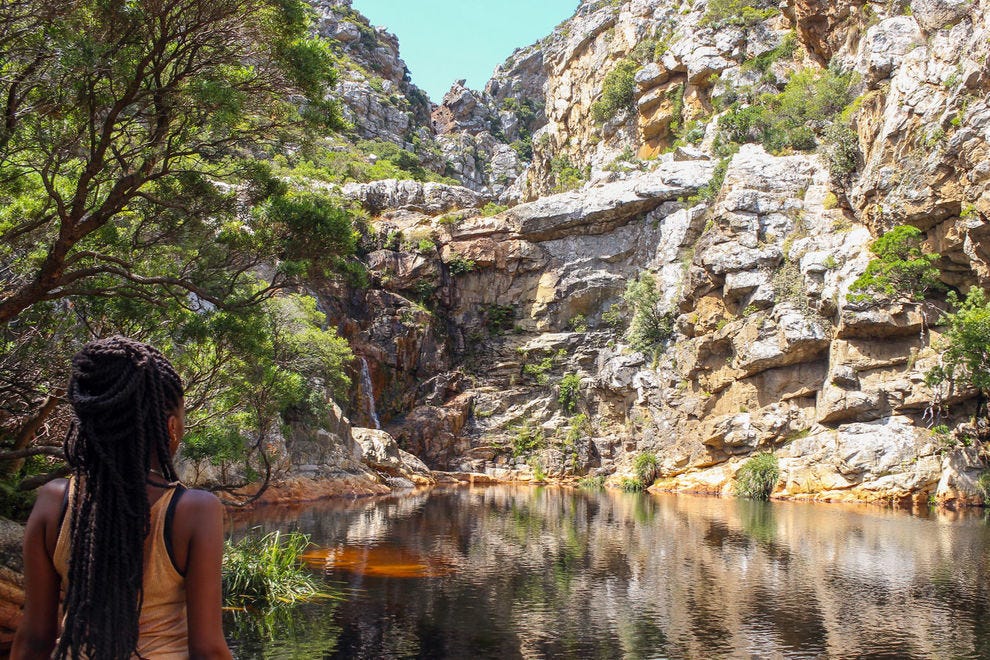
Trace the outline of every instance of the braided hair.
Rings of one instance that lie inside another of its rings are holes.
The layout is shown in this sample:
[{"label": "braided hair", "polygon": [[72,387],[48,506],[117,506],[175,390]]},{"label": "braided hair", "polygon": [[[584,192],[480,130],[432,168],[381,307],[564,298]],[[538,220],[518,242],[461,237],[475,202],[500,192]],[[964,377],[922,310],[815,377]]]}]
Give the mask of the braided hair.
[{"label": "braided hair", "polygon": [[75,477],[71,525],[71,551],[64,607],[66,623],[54,657],[87,657],[113,660],[133,657],[138,642],[143,576],[143,545],[150,528],[150,509],[145,484],[154,453],[165,480],[178,480],[170,453],[168,417],[182,406],[182,382],[172,365],[155,347],[117,336],[88,343],[74,358],[67,396],[76,414],[65,442],[65,455]]}]

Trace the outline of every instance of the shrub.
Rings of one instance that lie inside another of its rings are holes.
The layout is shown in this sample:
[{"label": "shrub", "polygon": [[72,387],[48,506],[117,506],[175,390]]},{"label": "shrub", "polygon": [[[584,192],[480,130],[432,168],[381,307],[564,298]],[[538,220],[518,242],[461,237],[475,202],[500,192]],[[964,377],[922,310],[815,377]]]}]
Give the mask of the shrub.
[{"label": "shrub", "polygon": [[737,473],[735,489],[737,496],[760,500],[768,500],[775,487],[780,475],[778,463],[776,456],[769,452],[762,452],[754,455],[744,463]]},{"label": "shrub", "polygon": [[841,175],[848,174],[856,170],[860,159],[859,136],[846,122],[837,121],[826,129],[824,136],[825,144],[825,154],[832,173]]},{"label": "shrub", "polygon": [[512,142],[510,146],[515,152],[520,159],[527,162],[532,160],[533,156],[533,150],[532,135],[527,134]]},{"label": "shrub", "polygon": [[[754,25],[778,14],[778,10],[772,6],[763,7],[744,4],[744,0],[708,0],[707,10],[701,21],[701,26],[710,26],[716,29],[727,26],[735,26],[746,27]],[[763,0],[756,3],[761,5],[770,3]]]},{"label": "shrub", "polygon": [[418,241],[417,246],[417,251],[423,254],[431,253],[435,251],[437,247],[435,242],[427,238],[423,238]]},{"label": "shrub", "polygon": [[598,476],[586,476],[578,480],[577,484],[579,488],[593,490],[603,490],[605,487],[605,477],[600,475]]},{"label": "shrub", "polygon": [[976,488],[983,500],[984,504],[990,504],[990,471],[985,471],[981,473],[976,482]]},{"label": "shrub", "polygon": [[673,325],[674,319],[672,314],[665,314],[660,311],[660,297],[655,278],[651,273],[642,273],[637,279],[629,282],[624,297],[626,303],[632,310],[632,320],[628,336],[630,343],[636,351],[651,352],[661,347],[673,336],[674,330]]},{"label": "shrub", "polygon": [[[836,117],[850,103],[850,91],[853,80],[851,73],[830,68],[821,72],[809,69],[794,73],[788,81],[783,91],[777,94],[762,94],[747,106],[737,100],[730,105],[728,111],[718,121],[720,141],[734,143],[757,141],[768,151],[776,154],[789,149],[805,151],[817,147],[817,136],[823,135]],[[853,150],[854,143],[847,125],[830,137],[837,144],[836,163],[841,167],[848,167],[850,159],[854,168],[858,157],[858,136]]]},{"label": "shrub", "polygon": [[564,443],[571,445],[576,444],[578,440],[590,434],[592,430],[589,417],[584,412],[573,416],[570,420],[570,426]]},{"label": "shrub", "polygon": [[939,271],[935,264],[939,258],[938,254],[923,252],[921,248],[921,230],[912,226],[903,225],[895,227],[875,240],[869,248],[875,256],[864,271],[850,286],[848,299],[852,301],[865,301],[879,296],[912,300],[923,300],[928,293],[942,287],[939,277]]},{"label": "shrub", "polygon": [[523,374],[532,378],[538,385],[547,385],[549,382],[548,372],[554,367],[554,356],[548,356],[536,363],[528,363],[523,365]]},{"label": "shrub", "polygon": [[581,379],[579,375],[574,373],[569,373],[562,376],[559,387],[558,401],[565,412],[570,413],[576,411],[580,392]]},{"label": "shrub", "polygon": [[515,318],[515,308],[511,305],[490,304],[484,308],[484,323],[490,334],[495,335],[512,328]]},{"label": "shrub", "polygon": [[624,477],[620,479],[618,486],[623,492],[639,492],[644,490],[644,484],[637,478]]},{"label": "shrub", "polygon": [[476,265],[473,260],[466,258],[462,255],[454,253],[447,263],[450,274],[457,275],[468,273],[473,271],[476,269]]},{"label": "shrub", "polygon": [[550,164],[550,168],[555,180],[554,192],[564,192],[576,189],[581,187],[587,179],[586,173],[573,164],[569,157],[565,155],[560,155],[551,159]]},{"label": "shrub", "polygon": [[285,534],[276,531],[259,538],[252,537],[233,543],[228,540],[225,544],[223,560],[222,586],[225,605],[231,607],[261,606],[268,607],[300,601],[309,601],[330,597],[328,593],[321,590],[319,581],[298,558],[310,544],[309,537],[297,532]]},{"label": "shrub", "polygon": [[496,215],[506,210],[510,207],[504,205],[500,205],[493,202],[489,202],[481,209],[481,213],[483,217],[491,217]]},{"label": "shrub", "polygon": [[533,481],[538,482],[546,482],[547,474],[544,469],[541,461],[537,458],[533,456],[528,463],[533,473]]},{"label": "shrub", "polygon": [[634,469],[640,482],[645,485],[651,485],[655,482],[659,475],[659,463],[656,454],[650,452],[646,452],[636,456],[634,460]]},{"label": "shrub", "polygon": [[743,63],[742,70],[755,70],[766,74],[774,63],[783,59],[786,60],[792,58],[797,49],[798,41],[795,32],[792,31],[787,33],[778,45],[774,48],[759,55],[748,61]]},{"label": "shrub", "polygon": [[[942,388],[948,388],[950,393],[955,388],[966,389],[971,388],[980,392],[985,400],[990,394],[990,352],[987,348],[990,343],[990,304],[984,291],[974,286],[962,302],[954,292],[949,293],[949,302],[955,308],[954,312],[944,315],[943,321],[949,328],[943,336],[944,342],[939,364],[926,374],[926,383],[936,391],[936,398],[940,397]],[[984,403],[983,412],[988,420],[990,415]]]},{"label": "shrub", "polygon": [[567,324],[567,328],[573,332],[587,332],[588,328],[588,325],[586,316],[582,314],[578,314],[568,320]]},{"label": "shrub", "polygon": [[606,75],[603,82],[601,94],[591,107],[592,118],[599,123],[603,123],[613,118],[621,112],[631,109],[635,90],[635,75],[640,67],[639,63],[631,59],[623,59]]},{"label": "shrub", "polygon": [[717,197],[722,187],[731,158],[727,157],[721,159],[717,164],[713,171],[712,177],[708,182],[698,189],[698,192],[688,198],[688,202],[694,204],[704,201],[709,202]]},{"label": "shrub", "polygon": [[543,431],[541,428],[534,429],[528,422],[519,428],[512,441],[512,452],[514,457],[516,457],[528,454],[545,446],[545,439]]},{"label": "shrub", "polygon": [[612,304],[601,316],[601,320],[609,327],[616,330],[621,329],[625,323],[624,304]]}]

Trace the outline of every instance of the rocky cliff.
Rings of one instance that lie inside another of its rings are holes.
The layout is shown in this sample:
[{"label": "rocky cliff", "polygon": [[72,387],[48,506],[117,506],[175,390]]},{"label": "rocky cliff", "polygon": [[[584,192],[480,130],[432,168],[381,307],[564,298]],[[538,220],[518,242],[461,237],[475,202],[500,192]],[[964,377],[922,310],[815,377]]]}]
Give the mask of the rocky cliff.
[{"label": "rocky cliff", "polygon": [[[586,3],[544,40],[512,55],[482,92],[456,85],[432,114],[433,138],[465,187],[404,181],[373,182],[344,189],[375,216],[364,260],[373,278],[367,290],[325,285],[320,297],[369,366],[369,386],[352,401],[352,417],[366,425],[369,393],[387,430],[431,467],[468,470],[504,477],[629,473],[637,454],[657,455],[662,488],[728,493],[741,463],[755,451],[771,450],[781,463],[777,495],[834,499],[976,501],[975,481],[986,465],[981,442],[968,422],[976,402],[967,392],[937,408],[923,377],[938,361],[945,290],[989,285],[987,261],[987,13],[983,3],[929,0],[895,3],[790,1],[783,4],[630,0]],[[918,228],[925,253],[936,254],[942,288],[922,296],[850,296],[850,287],[870,263],[873,239],[900,225]],[[644,300],[655,331],[649,343],[636,335]]]}]

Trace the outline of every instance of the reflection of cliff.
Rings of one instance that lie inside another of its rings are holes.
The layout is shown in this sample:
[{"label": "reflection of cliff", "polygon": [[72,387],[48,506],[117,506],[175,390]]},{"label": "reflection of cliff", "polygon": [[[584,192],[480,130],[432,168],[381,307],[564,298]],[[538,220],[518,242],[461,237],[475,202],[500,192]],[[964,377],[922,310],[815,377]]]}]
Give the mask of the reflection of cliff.
[{"label": "reflection of cliff", "polygon": [[583,492],[566,489],[493,488],[450,491],[370,502],[337,502],[304,512],[298,524],[319,544],[398,545],[414,555],[435,557],[456,568],[452,574],[437,579],[381,581],[345,572],[330,574],[355,589],[341,612],[338,653],[368,657],[396,651],[466,657],[483,648],[482,657],[580,656],[675,657],[840,657],[886,653],[898,657],[970,657],[988,653],[990,598],[987,526],[976,516],[954,520],[947,514],[924,519],[889,510],[785,503],[766,504],[722,499]]}]

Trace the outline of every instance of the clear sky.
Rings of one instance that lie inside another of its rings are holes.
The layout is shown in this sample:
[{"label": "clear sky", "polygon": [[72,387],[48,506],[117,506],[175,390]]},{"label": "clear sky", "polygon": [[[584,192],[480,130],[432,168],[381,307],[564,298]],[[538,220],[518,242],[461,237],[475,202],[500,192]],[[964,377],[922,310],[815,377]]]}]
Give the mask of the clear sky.
[{"label": "clear sky", "polygon": [[514,49],[534,43],[549,33],[555,25],[572,15],[578,5],[578,0],[353,0],[353,7],[367,17],[374,26],[382,25],[399,37],[400,55],[410,70],[413,82],[428,93],[434,102],[439,102],[455,80],[465,78],[470,89],[481,89],[491,76],[495,67],[506,59]]}]

